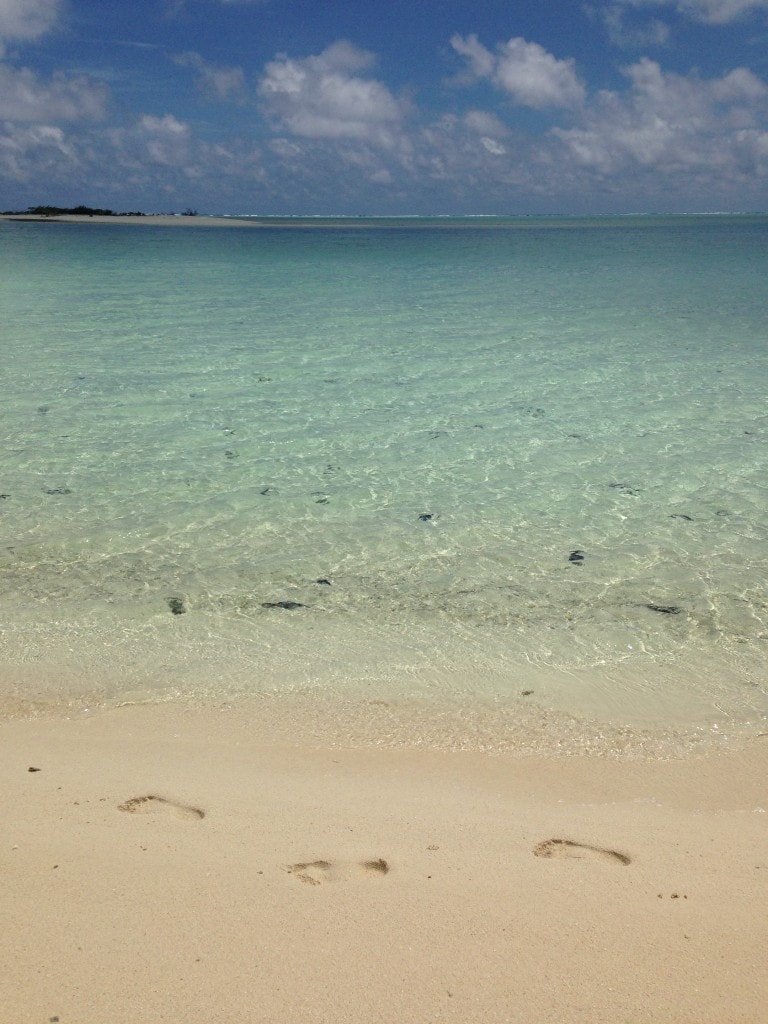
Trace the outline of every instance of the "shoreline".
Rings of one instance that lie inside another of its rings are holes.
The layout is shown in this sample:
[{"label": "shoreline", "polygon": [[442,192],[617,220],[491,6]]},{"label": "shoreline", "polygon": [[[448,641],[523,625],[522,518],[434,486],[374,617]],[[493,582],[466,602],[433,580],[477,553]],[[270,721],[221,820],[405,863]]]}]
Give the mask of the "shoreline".
[{"label": "shoreline", "polygon": [[50,691],[57,679],[56,669],[0,672],[0,724],[25,721],[54,722],[109,715],[127,708],[175,708],[180,716],[220,712],[254,717],[264,734],[299,744],[329,748],[377,749],[403,753],[416,750],[441,754],[477,754],[505,758],[559,760],[585,756],[616,763],[627,760],[642,762],[696,759],[718,753],[742,753],[768,737],[768,724],[763,716],[656,722],[608,717],[593,709],[558,706],[539,696],[547,676],[525,677],[526,689],[503,696],[494,693],[434,694],[419,692],[395,694],[380,684],[372,689],[336,689],[331,685],[296,685],[296,680],[265,678],[263,687],[248,691],[235,686],[211,691],[202,678],[190,679],[186,688],[176,684],[159,688],[125,686],[112,690],[66,691],[71,684],[63,664],[57,674],[63,692],[55,699]]},{"label": "shoreline", "polygon": [[174,704],[130,706],[67,718],[0,721],[0,770],[5,798],[3,973],[0,993],[8,1020],[138,1024],[170,1017],[177,1020],[314,1022],[513,1021],[667,1022],[695,1024],[762,1021],[768,989],[762,954],[768,935],[763,903],[768,880],[765,838],[768,739],[755,739],[748,749],[663,761],[610,760],[586,755],[561,758],[332,745],[275,720],[259,704],[192,709]]},{"label": "shoreline", "polygon": [[0,220],[12,222],[23,222],[65,224],[125,224],[129,225],[195,227],[251,227],[262,226],[259,222],[226,217],[215,217],[196,215],[148,214],[139,216],[133,215],[78,215],[66,214],[50,216],[30,214],[1,214]]}]

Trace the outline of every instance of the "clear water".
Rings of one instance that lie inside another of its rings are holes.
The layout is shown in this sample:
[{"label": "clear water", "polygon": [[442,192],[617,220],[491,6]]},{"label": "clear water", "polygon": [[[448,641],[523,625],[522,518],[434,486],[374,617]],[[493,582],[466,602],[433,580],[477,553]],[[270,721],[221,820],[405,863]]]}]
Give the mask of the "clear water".
[{"label": "clear water", "polygon": [[7,708],[176,697],[209,701],[247,694],[312,691],[352,699],[441,701],[455,707],[501,706],[527,729],[531,715],[598,725],[680,735],[764,730],[768,701],[768,288],[768,217],[690,217],[579,221],[349,222],[233,229],[0,223],[2,431],[0,522],[0,696]]}]

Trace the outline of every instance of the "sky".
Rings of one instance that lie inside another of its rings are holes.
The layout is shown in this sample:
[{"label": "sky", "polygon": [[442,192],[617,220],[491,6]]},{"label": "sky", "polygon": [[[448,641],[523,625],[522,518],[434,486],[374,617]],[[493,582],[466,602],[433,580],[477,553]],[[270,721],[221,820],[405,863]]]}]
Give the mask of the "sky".
[{"label": "sky", "polygon": [[105,207],[118,211],[299,215],[573,214],[768,211],[768,0],[306,0],[0,0],[0,209],[23,209],[40,204]]}]

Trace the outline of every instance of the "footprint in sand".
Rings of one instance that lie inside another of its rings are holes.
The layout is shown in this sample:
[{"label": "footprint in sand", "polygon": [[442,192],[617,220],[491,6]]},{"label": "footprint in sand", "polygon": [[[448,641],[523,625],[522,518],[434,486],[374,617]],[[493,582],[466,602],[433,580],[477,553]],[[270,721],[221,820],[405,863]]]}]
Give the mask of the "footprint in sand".
[{"label": "footprint in sand", "polygon": [[146,795],[132,798],[119,805],[118,810],[130,813],[150,813],[167,812],[176,817],[187,820],[199,820],[205,817],[205,812],[198,808],[178,803],[156,795]]},{"label": "footprint in sand", "polygon": [[330,882],[347,880],[356,876],[366,876],[373,877],[386,875],[390,870],[390,865],[386,860],[381,858],[354,863],[320,860],[289,865],[284,869],[301,882],[315,886]]},{"label": "footprint in sand", "polygon": [[631,863],[631,859],[628,855],[615,850],[589,845],[566,839],[550,839],[541,842],[534,847],[533,852],[535,856],[546,858],[558,858],[581,859],[585,857],[595,857],[599,859],[611,861],[618,864],[627,865]]}]

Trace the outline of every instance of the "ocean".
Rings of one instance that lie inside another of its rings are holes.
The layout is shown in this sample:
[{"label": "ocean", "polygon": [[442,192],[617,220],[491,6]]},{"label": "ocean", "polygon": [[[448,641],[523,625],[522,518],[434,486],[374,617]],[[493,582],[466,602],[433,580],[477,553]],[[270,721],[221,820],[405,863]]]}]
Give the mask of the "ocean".
[{"label": "ocean", "polygon": [[0,708],[18,715],[168,700],[221,704],[245,698],[315,696],[359,716],[397,713],[420,723],[411,739],[453,746],[678,751],[715,742],[737,742],[768,729],[768,216],[287,220],[235,228],[0,222],[2,445],[0,457]]}]

